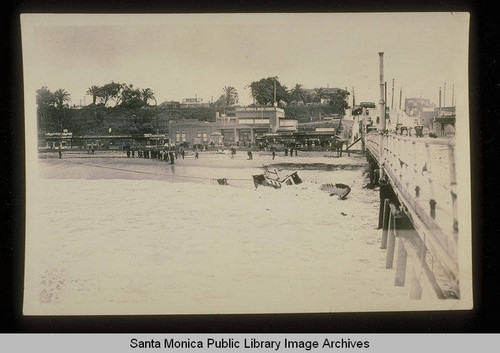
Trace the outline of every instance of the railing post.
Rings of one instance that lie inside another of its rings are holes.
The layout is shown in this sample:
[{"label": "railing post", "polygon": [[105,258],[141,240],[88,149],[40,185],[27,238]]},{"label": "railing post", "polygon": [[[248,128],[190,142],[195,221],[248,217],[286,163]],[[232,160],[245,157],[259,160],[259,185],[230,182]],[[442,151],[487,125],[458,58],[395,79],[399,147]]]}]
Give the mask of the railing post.
[{"label": "railing post", "polygon": [[434,188],[432,174],[431,161],[430,146],[428,142],[425,143],[426,155],[427,174],[427,178],[429,189],[429,194],[430,202],[429,200],[430,208],[430,213],[432,218],[435,218],[435,214],[436,206],[437,203],[435,199]]},{"label": "railing post", "polygon": [[420,188],[418,184],[419,184],[419,174],[417,168],[417,151],[416,142],[412,140],[412,148],[413,156],[412,154],[413,166],[413,179],[415,186],[415,196],[417,199],[420,195],[419,194]]},{"label": "railing post", "polygon": [[448,144],[449,165],[450,173],[450,190],[452,202],[453,218],[453,228],[454,232],[458,232],[458,221],[457,198],[457,187],[456,166],[454,148],[453,144]]}]

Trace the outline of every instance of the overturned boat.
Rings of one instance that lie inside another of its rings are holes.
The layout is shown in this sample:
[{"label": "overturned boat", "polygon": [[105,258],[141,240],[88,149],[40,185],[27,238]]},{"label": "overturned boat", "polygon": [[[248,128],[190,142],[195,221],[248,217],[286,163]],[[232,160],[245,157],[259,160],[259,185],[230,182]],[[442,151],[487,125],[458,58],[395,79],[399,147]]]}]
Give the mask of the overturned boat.
[{"label": "overturned boat", "polygon": [[303,183],[301,179],[298,175],[296,171],[284,177],[280,177],[276,170],[271,171],[267,167],[263,167],[265,168],[265,174],[253,175],[253,179],[255,187],[262,186],[269,186],[278,189],[285,185],[295,185]]},{"label": "overturned boat", "polygon": [[344,200],[350,192],[351,188],[347,185],[340,183],[326,183],[328,184],[323,184],[320,186],[320,190],[327,192],[332,196],[337,195],[339,199]]}]

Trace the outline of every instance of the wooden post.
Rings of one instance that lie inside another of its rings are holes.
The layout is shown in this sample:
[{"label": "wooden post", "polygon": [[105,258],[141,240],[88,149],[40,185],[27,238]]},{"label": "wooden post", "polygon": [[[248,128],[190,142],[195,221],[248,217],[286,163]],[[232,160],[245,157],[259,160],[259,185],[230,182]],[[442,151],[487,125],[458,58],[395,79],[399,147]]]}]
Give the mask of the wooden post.
[{"label": "wooden post", "polygon": [[381,249],[386,249],[387,247],[387,243],[388,229],[390,213],[390,208],[389,203],[390,205],[390,200],[387,198],[384,199],[383,208],[383,215],[382,230]]},{"label": "wooden post", "polygon": [[381,229],[383,227],[384,217],[384,200],[390,196],[390,190],[391,186],[388,181],[387,181],[383,179],[379,179],[378,182],[380,187],[379,190],[380,199],[379,210],[379,221],[377,229]]},{"label": "wooden post", "polygon": [[449,170],[450,168],[450,191],[452,204],[453,218],[453,229],[455,233],[458,233],[458,221],[457,198],[457,189],[456,166],[455,159],[454,146],[450,144],[448,146]]},{"label": "wooden post", "polygon": [[395,220],[394,215],[390,211],[388,230],[387,252],[386,257],[386,269],[392,269],[393,267],[394,258],[395,242],[395,231],[396,233],[395,224]]},{"label": "wooden post", "polygon": [[395,282],[395,286],[398,286],[403,287],[405,284],[406,273],[407,261],[407,252],[404,245],[404,240],[403,238],[399,238],[398,243],[398,247],[396,267]]},{"label": "wooden post", "polygon": [[410,299],[415,300],[420,300],[422,295],[422,287],[420,283],[417,275],[414,268],[411,268],[410,273],[410,282],[409,295]]}]

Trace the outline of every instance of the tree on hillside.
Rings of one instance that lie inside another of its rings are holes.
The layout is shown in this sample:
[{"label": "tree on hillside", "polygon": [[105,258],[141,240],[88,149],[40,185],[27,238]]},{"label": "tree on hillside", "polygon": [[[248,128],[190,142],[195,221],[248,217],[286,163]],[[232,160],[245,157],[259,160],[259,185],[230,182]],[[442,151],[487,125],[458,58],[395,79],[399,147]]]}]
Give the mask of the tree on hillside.
[{"label": "tree on hillside", "polygon": [[290,100],[294,100],[298,102],[300,102],[307,103],[308,99],[307,92],[304,90],[302,85],[297,83],[289,92]]},{"label": "tree on hillside", "polygon": [[70,95],[66,90],[62,89],[59,89],[54,92],[55,102],[57,107],[61,109],[64,105],[66,102],[70,101]]},{"label": "tree on hillside", "polygon": [[36,91],[36,103],[38,107],[38,108],[42,108],[54,105],[56,101],[55,100],[55,95],[45,86],[42,87]]},{"label": "tree on hillside", "polygon": [[101,87],[94,85],[87,90],[86,94],[90,96],[92,96],[92,100],[94,105],[96,104],[96,101],[99,96],[101,88]]},{"label": "tree on hillside", "polygon": [[148,101],[151,100],[155,100],[155,96],[153,91],[149,88],[145,88],[147,89],[142,89],[141,92],[142,99],[144,103],[144,105],[148,105]]},{"label": "tree on hillside", "polygon": [[231,86],[225,86],[223,89],[224,94],[225,98],[225,102],[226,106],[229,106],[238,103],[238,94],[237,89]]},{"label": "tree on hillside", "polygon": [[106,105],[110,99],[114,101],[115,101],[115,106],[119,104],[121,100],[121,93],[123,89],[124,84],[113,82],[106,84],[100,88],[98,96],[101,100],[104,105]]},{"label": "tree on hillside", "polygon": [[329,95],[330,102],[329,103],[330,106],[335,108],[336,113],[340,114],[342,116],[346,115],[345,114],[345,110],[349,107],[349,105],[347,101],[349,94],[349,92],[345,90],[340,90],[335,93]]},{"label": "tree on hillside", "polygon": [[116,100],[121,106],[129,108],[139,108],[144,106],[144,102],[142,98],[142,93],[140,89],[134,88],[132,84],[127,85],[123,84],[120,96],[121,97]]},{"label": "tree on hillside", "polygon": [[222,90],[224,92],[223,93],[215,103],[215,105],[219,107],[223,107],[223,113],[226,113],[226,107],[230,106],[234,104],[238,103],[238,94],[237,89],[231,86],[224,86]]},{"label": "tree on hillside", "polygon": [[276,84],[276,103],[284,102],[288,104],[289,98],[286,86],[281,85],[277,77],[269,77],[256,81],[252,82],[249,86],[251,90],[251,94],[253,98],[258,104],[263,105],[272,105],[274,101],[274,88]]},{"label": "tree on hillside", "polygon": [[54,113],[55,107],[55,96],[45,85],[36,91],[37,117],[38,124],[38,128],[42,130],[48,130]]},{"label": "tree on hillside", "polygon": [[321,87],[322,88],[316,88],[314,89],[313,100],[315,102],[321,102],[322,99],[327,97],[327,91],[326,89]]}]

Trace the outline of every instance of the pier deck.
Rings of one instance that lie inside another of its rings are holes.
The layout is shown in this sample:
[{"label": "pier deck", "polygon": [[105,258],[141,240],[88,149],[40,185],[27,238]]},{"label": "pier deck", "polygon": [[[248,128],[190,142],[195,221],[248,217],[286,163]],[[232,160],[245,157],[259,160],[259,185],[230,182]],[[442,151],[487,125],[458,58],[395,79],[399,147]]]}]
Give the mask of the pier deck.
[{"label": "pier deck", "polygon": [[[458,248],[459,230],[457,216],[457,189],[455,162],[455,146],[454,139],[436,139],[411,137],[373,131],[364,136],[367,155],[373,167],[379,169],[381,180],[386,181],[391,192],[387,194],[386,187],[381,186],[381,195],[380,224],[383,229],[382,249],[387,247],[387,268],[392,268],[396,243],[398,247],[397,256],[395,285],[404,286],[406,274],[406,264],[409,258],[412,267],[408,270],[410,277],[410,297],[420,299],[426,287],[431,296],[439,298],[460,298]],[[403,218],[409,221],[405,226]]]}]

